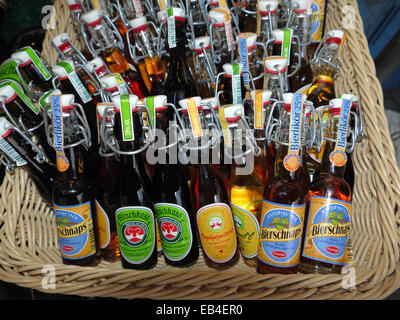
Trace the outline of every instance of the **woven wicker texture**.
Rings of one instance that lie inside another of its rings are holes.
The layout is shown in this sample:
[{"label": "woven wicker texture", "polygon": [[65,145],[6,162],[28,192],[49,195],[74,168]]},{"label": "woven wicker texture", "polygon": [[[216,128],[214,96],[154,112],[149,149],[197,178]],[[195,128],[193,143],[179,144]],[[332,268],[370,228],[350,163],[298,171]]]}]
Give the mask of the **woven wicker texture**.
[{"label": "woven wicker texture", "polygon": [[[340,74],[335,83],[337,94],[352,92],[360,96],[364,113],[366,138],[357,146],[353,155],[355,170],[355,189],[353,199],[353,218],[352,241],[355,259],[355,288],[345,290],[343,284],[348,282],[346,275],[330,274],[260,275],[241,261],[236,266],[224,271],[217,271],[206,266],[202,254],[194,266],[187,268],[174,268],[166,265],[163,258],[159,258],[156,268],[148,271],[122,270],[120,263],[101,262],[97,267],[83,267],[62,265],[57,239],[55,221],[52,210],[42,202],[33,184],[24,171],[18,169],[13,176],[7,175],[1,187],[0,212],[0,280],[31,288],[48,293],[58,293],[94,297],[172,299],[384,299],[400,286],[399,257],[399,225],[400,219],[397,209],[400,203],[400,176],[384,112],[382,89],[375,75],[375,68],[369,52],[357,6],[356,0],[337,0],[329,2],[327,13],[327,29],[342,29],[347,33],[348,41],[342,62]],[[43,53],[52,65],[58,60],[57,53],[50,43],[51,38],[66,31],[76,45],[78,40],[69,16],[69,10],[65,0],[57,0],[55,4],[57,17],[57,26],[55,30],[49,30],[43,44]],[[54,268],[56,279],[56,289],[43,289],[42,281],[45,274],[42,268],[48,264]],[[348,22],[348,18],[353,18],[353,28],[345,29],[341,22]]]}]

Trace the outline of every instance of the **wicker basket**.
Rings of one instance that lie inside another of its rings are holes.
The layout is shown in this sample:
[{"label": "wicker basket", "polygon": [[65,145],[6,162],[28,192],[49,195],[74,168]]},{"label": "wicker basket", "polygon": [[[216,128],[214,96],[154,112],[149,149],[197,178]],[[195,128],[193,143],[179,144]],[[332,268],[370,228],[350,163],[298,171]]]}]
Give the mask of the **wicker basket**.
[{"label": "wicker basket", "polygon": [[[343,289],[344,275],[333,274],[329,275],[311,274],[282,275],[276,274],[264,275],[258,274],[241,261],[236,266],[224,271],[217,271],[206,266],[202,254],[194,266],[187,268],[174,268],[166,265],[163,258],[159,258],[157,266],[150,271],[138,271],[122,269],[119,262],[113,263],[101,262],[97,267],[81,267],[62,265],[53,211],[43,203],[33,184],[24,171],[18,169],[13,176],[7,175],[1,187],[0,212],[0,280],[48,293],[58,293],[92,297],[144,298],[157,299],[317,299],[384,299],[400,286],[399,249],[400,218],[397,211],[400,201],[400,176],[384,112],[381,86],[376,77],[374,64],[369,52],[357,6],[356,0],[337,0],[329,2],[327,13],[327,29],[343,28],[348,36],[348,45],[343,58],[340,75],[335,83],[337,94],[352,92],[360,96],[366,124],[364,141],[356,147],[353,156],[355,171],[355,187],[353,199],[353,218],[352,241],[354,253],[356,282],[354,288]],[[52,37],[63,32],[68,32],[73,42],[78,43],[70,18],[69,10],[65,0],[56,0],[55,5],[57,17],[56,30],[49,30],[43,45],[43,53],[52,65],[57,61],[57,53],[49,42]],[[47,265],[52,265],[56,278],[56,288],[46,289],[42,285],[43,269]],[[344,29],[342,23],[346,13],[347,5],[351,6],[355,12],[353,29]]]}]

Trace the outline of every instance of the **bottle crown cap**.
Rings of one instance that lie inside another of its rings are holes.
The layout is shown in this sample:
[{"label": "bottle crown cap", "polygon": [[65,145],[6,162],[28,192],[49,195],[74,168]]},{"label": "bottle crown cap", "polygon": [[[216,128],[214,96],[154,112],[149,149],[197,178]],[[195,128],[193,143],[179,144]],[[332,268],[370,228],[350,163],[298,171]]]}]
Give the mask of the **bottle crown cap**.
[{"label": "bottle crown cap", "polygon": [[[137,96],[133,94],[129,94],[129,100],[131,111],[134,112],[137,108],[137,104],[139,99],[138,96]],[[121,110],[121,95],[117,95],[117,96],[112,97],[112,101],[114,104],[116,109],[119,111]]]},{"label": "bottle crown cap", "polygon": [[82,15],[81,18],[84,23],[88,25],[90,25],[98,21],[102,18],[102,16],[99,10],[96,8]]},{"label": "bottle crown cap", "polygon": [[147,25],[147,18],[144,16],[140,17],[138,17],[129,21],[129,25],[134,29],[140,28],[141,27]]},{"label": "bottle crown cap", "polygon": [[277,10],[279,4],[277,0],[262,0],[264,1],[259,1],[259,11],[269,11],[273,12]]},{"label": "bottle crown cap", "polygon": [[[227,63],[223,65],[223,69],[226,74],[229,75],[233,75],[233,67],[231,63]],[[243,70],[243,64],[239,63],[238,62],[239,68],[239,74],[242,74]]]},{"label": "bottle crown cap", "polygon": [[264,65],[266,70],[274,72],[283,71],[287,66],[287,60],[285,57],[277,56],[273,56],[266,58],[264,61]]},{"label": "bottle crown cap", "polygon": [[[270,101],[272,95],[272,91],[268,90],[264,90],[262,93],[262,102],[265,103],[269,101]],[[259,90],[252,90],[250,93],[250,94],[252,101],[255,101],[256,93]]]},{"label": "bottle crown cap", "polygon": [[[63,78],[68,76],[68,74],[65,68],[58,64],[57,64],[53,66],[52,70],[56,77],[58,77]],[[73,69],[75,69],[75,66],[73,61],[71,60],[65,60],[64,62],[68,63],[72,68]]]}]

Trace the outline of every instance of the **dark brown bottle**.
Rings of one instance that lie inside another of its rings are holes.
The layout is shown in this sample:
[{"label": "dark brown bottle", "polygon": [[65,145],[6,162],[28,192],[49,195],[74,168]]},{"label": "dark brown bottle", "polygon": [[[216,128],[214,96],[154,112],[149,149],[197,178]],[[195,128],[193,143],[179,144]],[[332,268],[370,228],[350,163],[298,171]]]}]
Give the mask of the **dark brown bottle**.
[{"label": "dark brown bottle", "polygon": [[221,105],[232,104],[241,104],[245,98],[246,94],[246,89],[244,85],[243,74],[243,64],[231,63],[233,64],[224,64],[223,67],[224,71],[222,87],[223,88],[223,92],[220,97],[221,101]]}]

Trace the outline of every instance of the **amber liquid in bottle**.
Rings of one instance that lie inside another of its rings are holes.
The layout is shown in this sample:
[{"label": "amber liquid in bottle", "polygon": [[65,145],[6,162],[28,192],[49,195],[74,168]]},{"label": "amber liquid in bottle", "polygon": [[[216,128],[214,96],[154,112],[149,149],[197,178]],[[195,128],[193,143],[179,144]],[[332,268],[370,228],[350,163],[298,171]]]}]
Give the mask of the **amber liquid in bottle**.
[{"label": "amber liquid in bottle", "polygon": [[[199,165],[195,173],[190,186],[194,211],[196,215],[197,227],[199,231],[199,235],[202,245],[205,261],[208,266],[217,269],[225,269],[237,264],[239,257],[239,250],[237,249],[236,236],[232,215],[229,206],[229,199],[227,190],[220,175],[215,170],[212,165]],[[218,243],[211,240],[209,228],[216,231],[221,230],[221,226],[223,226],[222,232],[225,234]],[[206,212],[208,217],[208,228],[205,222],[199,225],[199,216]],[[223,254],[223,260],[217,259]],[[205,251],[205,244],[208,246]],[[209,253],[213,259],[208,256]],[[205,209],[206,205],[208,209]]]}]

